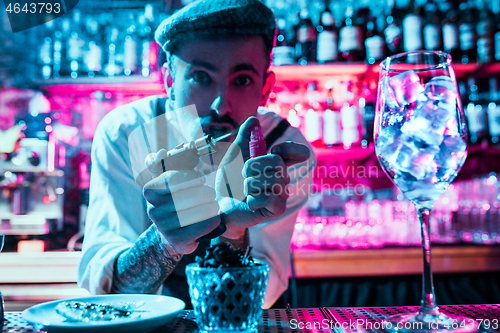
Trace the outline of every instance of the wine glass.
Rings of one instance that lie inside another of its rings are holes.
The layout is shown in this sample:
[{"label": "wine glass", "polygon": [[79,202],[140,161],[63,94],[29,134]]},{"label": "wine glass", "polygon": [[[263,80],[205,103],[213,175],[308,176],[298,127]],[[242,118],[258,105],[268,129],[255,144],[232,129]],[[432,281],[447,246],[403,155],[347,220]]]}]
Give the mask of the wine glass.
[{"label": "wine glass", "polygon": [[[423,255],[422,299],[419,312],[389,317],[389,321],[395,325],[400,323],[398,331],[434,331],[458,329],[464,331],[470,324],[466,319],[443,314],[436,305],[431,268],[430,233],[429,225],[431,210],[435,202],[454,179],[461,168],[467,156],[467,147],[466,126],[450,54],[438,51],[417,51],[399,54],[389,57],[381,63],[374,130],[375,150],[379,162],[387,175],[401,191],[415,206],[420,221]],[[465,319],[464,326],[459,324]]]}]

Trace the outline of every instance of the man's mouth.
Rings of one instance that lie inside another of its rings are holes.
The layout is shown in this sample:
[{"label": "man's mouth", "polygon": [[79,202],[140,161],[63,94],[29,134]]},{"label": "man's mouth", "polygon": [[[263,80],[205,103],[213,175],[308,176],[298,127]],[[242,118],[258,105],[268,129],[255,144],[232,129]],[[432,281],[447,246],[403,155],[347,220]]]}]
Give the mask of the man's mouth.
[{"label": "man's mouth", "polygon": [[[234,131],[234,127],[229,124],[228,124],[211,123],[206,126],[203,129],[206,134],[210,134],[211,135],[216,139],[228,133],[230,133]],[[223,140],[220,141],[222,142],[227,142],[233,140],[232,136],[229,136],[229,137]]]}]

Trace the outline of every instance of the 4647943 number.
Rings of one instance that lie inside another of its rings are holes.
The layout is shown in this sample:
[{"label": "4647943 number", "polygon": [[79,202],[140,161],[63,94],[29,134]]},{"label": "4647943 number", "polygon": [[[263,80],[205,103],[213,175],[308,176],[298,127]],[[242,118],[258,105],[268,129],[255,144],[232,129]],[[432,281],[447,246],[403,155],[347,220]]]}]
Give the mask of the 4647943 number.
[{"label": "4647943 number", "polygon": [[61,3],[39,3],[33,2],[29,4],[25,3],[21,9],[21,4],[17,3],[9,3],[6,9],[7,13],[14,13],[16,14],[21,12],[34,14],[37,13],[45,13],[49,14],[52,13],[57,14],[61,12]]}]

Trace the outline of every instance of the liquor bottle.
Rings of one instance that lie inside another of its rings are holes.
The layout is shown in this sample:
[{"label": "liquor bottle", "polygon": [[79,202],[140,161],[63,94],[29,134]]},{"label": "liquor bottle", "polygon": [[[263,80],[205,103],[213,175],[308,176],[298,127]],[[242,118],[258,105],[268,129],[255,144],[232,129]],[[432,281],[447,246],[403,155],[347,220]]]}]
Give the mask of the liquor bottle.
[{"label": "liquor bottle", "polygon": [[495,77],[491,77],[489,80],[489,98],[490,102],[487,109],[490,140],[491,143],[496,146],[500,144],[500,92],[498,88],[498,79]]},{"label": "liquor bottle", "polygon": [[304,99],[302,105],[305,111],[307,108],[304,118],[305,132],[305,136],[308,141],[316,145],[318,144],[322,137],[322,127],[321,122],[322,114],[322,109],[320,104],[321,96],[320,92],[317,89],[317,82],[312,81],[307,84],[307,89],[304,94]]},{"label": "liquor bottle", "polygon": [[354,144],[358,143],[360,140],[358,126],[358,112],[357,107],[346,102],[342,108],[340,114],[341,114],[342,132],[341,137],[344,148],[348,149]]},{"label": "liquor bottle", "polygon": [[363,6],[359,8],[358,8],[354,15],[352,19],[353,21],[353,25],[360,28],[359,29],[360,31],[361,49],[363,53],[365,52],[364,47],[364,40],[367,33],[367,24],[371,17],[374,16],[371,12],[369,7]]},{"label": "liquor bottle", "polygon": [[82,72],[83,68],[82,64],[83,56],[83,50],[84,40],[80,37],[82,36],[81,29],[81,12],[76,9],[73,12],[73,22],[71,31],[70,36],[67,40],[67,52],[66,56],[70,64],[70,76],[75,79]]},{"label": "liquor bottle", "polygon": [[493,34],[494,36],[493,26],[492,13],[490,12],[486,2],[481,2],[483,3],[478,3],[479,17],[476,27],[477,39],[477,61],[481,63],[485,63],[493,61],[494,57],[494,47]]},{"label": "liquor bottle", "polygon": [[323,113],[323,141],[325,145],[330,146],[336,146],[341,145],[341,137],[340,116],[340,112],[327,108]]},{"label": "liquor bottle", "polygon": [[312,144],[317,145],[319,140],[322,138],[322,133],[321,116],[320,111],[309,108],[305,115],[305,131],[304,135],[307,140]]},{"label": "liquor bottle", "polygon": [[421,15],[421,7],[414,5],[414,0],[410,0],[406,13],[403,20],[403,38],[404,50],[407,52],[413,51],[420,50],[424,47],[422,34],[423,30],[423,21]]},{"label": "liquor bottle", "polygon": [[41,39],[41,45],[39,49],[38,63],[41,70],[41,74],[42,78],[47,79],[52,76],[53,64],[53,49],[54,39],[53,41],[54,27],[55,25],[53,20],[44,23],[43,35]]},{"label": "liquor bottle", "polygon": [[[69,50],[69,41],[71,33],[71,21],[68,17],[61,20],[60,34],[56,31],[55,35],[57,39],[59,39],[61,43],[60,52],[60,68],[59,72],[61,77],[69,77],[71,73],[70,60],[68,56]],[[57,51],[56,48],[59,49],[59,46],[56,46],[55,51]],[[53,57],[56,58],[56,53]]]},{"label": "liquor bottle", "polygon": [[141,74],[146,77],[156,70],[158,59],[158,46],[154,40],[154,31],[155,21],[153,4],[146,4],[144,14],[139,15],[139,25],[138,30],[139,46],[141,70]]},{"label": "liquor bottle", "polygon": [[494,48],[495,52],[494,57],[495,61],[500,61],[500,0],[493,0],[492,3],[492,12],[494,16],[494,22],[496,22],[496,26],[494,34]]},{"label": "liquor bottle", "polygon": [[358,103],[359,107],[359,116],[361,124],[361,133],[362,139],[361,144],[364,148],[368,146],[373,141],[374,123],[375,113],[376,97],[375,88],[377,85],[376,81],[365,81],[362,85],[359,95],[359,99]]},{"label": "liquor bottle", "polygon": [[472,63],[476,61],[476,34],[474,18],[474,13],[472,4],[468,4],[465,0],[459,4],[459,8],[460,12],[464,13],[464,17],[459,21],[459,37],[460,41],[461,61],[462,64]]},{"label": "liquor bottle", "polygon": [[487,137],[487,121],[486,108],[482,105],[484,104],[480,96],[476,82],[474,78],[469,78],[467,82],[468,86],[468,96],[469,102],[465,111],[467,119],[469,132],[469,140],[471,144],[478,144],[483,142]]},{"label": "liquor bottle", "polygon": [[88,77],[94,77],[100,74],[102,70],[103,60],[103,51],[101,46],[103,43],[101,39],[101,35],[99,32],[99,23],[96,19],[91,16],[87,16],[85,23],[88,39],[84,52],[84,67],[87,73]]},{"label": "liquor bottle", "polygon": [[311,19],[309,16],[309,10],[304,6],[300,12],[300,18],[299,22],[297,26],[297,31],[296,52],[297,62],[301,65],[305,65],[312,62],[316,61],[317,34]]},{"label": "liquor bottle", "polygon": [[135,19],[133,14],[129,14],[129,21],[128,26],[124,40],[123,66],[123,70],[124,74],[128,76],[128,75],[135,74],[137,69],[138,56],[137,55],[137,44],[135,34],[136,36],[136,24]]},{"label": "liquor bottle", "polygon": [[295,51],[293,47],[288,45],[289,41],[287,40],[286,27],[287,23],[286,19],[282,18],[277,18],[277,28],[276,45],[273,50],[273,64],[276,66],[285,65],[289,65],[295,63]]},{"label": "liquor bottle", "polygon": [[383,35],[380,31],[377,26],[378,21],[376,17],[370,16],[366,24],[365,43],[365,59],[368,64],[373,64],[380,61],[384,59],[386,55],[386,46]]},{"label": "liquor bottle", "polygon": [[59,78],[61,74],[62,49],[62,33],[60,30],[56,30],[54,33],[53,55],[53,72],[52,76],[55,78]]},{"label": "liquor bottle", "polygon": [[111,77],[117,75],[118,75],[122,72],[121,61],[123,61],[123,54],[121,54],[122,59],[120,59],[119,42],[119,33],[118,29],[111,26],[108,27],[109,30],[107,35],[108,43],[108,58],[107,56],[108,61],[105,67],[105,71],[107,75]]},{"label": "liquor bottle", "polygon": [[458,81],[457,83],[458,87],[458,91],[463,110],[466,111],[467,106],[470,101],[469,102],[467,91],[468,93],[467,84],[467,83],[463,81]]},{"label": "liquor bottle", "polygon": [[351,62],[356,62],[363,61],[364,57],[363,53],[362,32],[359,26],[354,25],[353,18],[354,13],[352,5],[348,4],[346,8],[345,19],[339,33],[339,51],[341,52],[341,56],[344,61]]},{"label": "liquor bottle", "polygon": [[321,13],[319,25],[316,28],[318,32],[317,43],[317,61],[320,63],[328,63],[336,61],[338,56],[338,33],[335,26],[335,22],[334,17],[328,6],[327,2],[325,5],[325,10]]},{"label": "liquor bottle", "polygon": [[441,20],[442,22],[442,13],[440,9],[436,3],[432,1],[428,1],[424,7],[424,11],[426,16],[423,32],[425,49],[428,50],[443,50]]},{"label": "liquor bottle", "polygon": [[446,18],[442,20],[442,30],[444,51],[450,54],[454,62],[458,62],[460,58],[459,34],[458,27],[458,12],[456,7],[452,4],[444,3],[442,12],[447,13]]},{"label": "liquor bottle", "polygon": [[402,24],[401,20],[403,11],[400,7],[397,7],[397,2],[394,2],[390,15],[387,16],[386,21],[387,25],[384,30],[385,41],[389,52],[389,55],[404,52],[403,45],[403,33]]}]

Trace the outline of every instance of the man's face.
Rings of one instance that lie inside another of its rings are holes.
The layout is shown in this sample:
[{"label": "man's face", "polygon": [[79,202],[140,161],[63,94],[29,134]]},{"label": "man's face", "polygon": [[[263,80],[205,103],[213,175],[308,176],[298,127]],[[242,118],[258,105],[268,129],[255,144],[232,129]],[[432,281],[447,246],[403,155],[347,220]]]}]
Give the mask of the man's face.
[{"label": "man's face", "polygon": [[[170,94],[173,99],[173,108],[178,112],[177,117],[187,139],[195,139],[190,137],[196,133],[189,133],[193,126],[193,116],[177,110],[184,107],[195,104],[203,131],[207,134],[211,134],[216,138],[233,131],[249,117],[256,115],[258,106],[265,104],[270,87],[274,78],[270,79],[267,72],[268,62],[265,55],[263,39],[259,36],[239,37],[201,39],[188,42],[172,57],[173,75],[173,84]],[[266,80],[271,84],[265,86]]]}]

